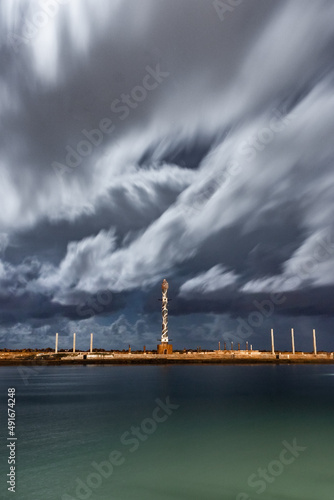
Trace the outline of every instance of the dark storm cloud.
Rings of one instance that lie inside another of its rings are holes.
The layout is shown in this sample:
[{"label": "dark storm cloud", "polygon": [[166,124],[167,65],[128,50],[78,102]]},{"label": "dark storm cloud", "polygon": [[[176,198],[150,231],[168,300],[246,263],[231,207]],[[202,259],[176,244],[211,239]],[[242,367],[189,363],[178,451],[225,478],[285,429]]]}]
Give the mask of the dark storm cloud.
[{"label": "dark storm cloud", "polygon": [[[2,153],[0,163],[0,288],[3,325],[11,325],[16,337],[21,327],[31,338],[49,334],[60,324],[65,332],[93,327],[104,337],[110,330],[96,319],[110,314],[114,335],[126,330],[130,338],[156,339],[155,296],[164,275],[173,283],[174,303],[171,313],[181,322],[183,314],[190,320],[181,330],[190,337],[191,313],[215,314],[214,320],[202,318],[195,336],[214,340],[222,320],[232,331],[239,315],[248,316],[254,308],[254,301],[262,302],[275,293],[284,294],[285,303],[275,304],[274,315],[299,317],[333,315],[333,307],[327,298],[334,286],[334,242],[332,230],[334,181],[332,132],[334,127],[333,68],[334,33],[331,21],[334,11],[331,1],[243,1],[226,10],[221,2],[146,0],[142,1],[76,0],[48,3],[4,0],[1,4],[0,141]],[[142,295],[136,311],[146,310],[145,327],[126,317],[132,308],[131,290]],[[97,295],[111,293],[114,300],[84,317],[77,312],[95,304]],[[66,319],[77,324],[65,326]],[[123,316],[113,316],[122,309]]]}]

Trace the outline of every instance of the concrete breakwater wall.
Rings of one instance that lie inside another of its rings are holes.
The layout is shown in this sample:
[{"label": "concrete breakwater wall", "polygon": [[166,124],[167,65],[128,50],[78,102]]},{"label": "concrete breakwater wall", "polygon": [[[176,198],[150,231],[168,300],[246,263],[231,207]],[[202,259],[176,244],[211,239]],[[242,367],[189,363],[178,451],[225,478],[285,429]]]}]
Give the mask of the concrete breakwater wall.
[{"label": "concrete breakwater wall", "polygon": [[0,352],[0,365],[35,364],[141,364],[182,363],[186,364],[191,363],[251,363],[322,363],[326,364],[330,363],[334,363],[334,352],[328,352],[309,353],[299,352],[276,352],[274,353],[254,350],[252,351],[241,350],[235,351],[215,351],[210,351],[196,352],[192,351],[180,352],[175,352],[171,354],[159,354],[148,352],[143,353],[105,352],[79,352],[74,353],[70,352],[59,353],[49,352]]}]

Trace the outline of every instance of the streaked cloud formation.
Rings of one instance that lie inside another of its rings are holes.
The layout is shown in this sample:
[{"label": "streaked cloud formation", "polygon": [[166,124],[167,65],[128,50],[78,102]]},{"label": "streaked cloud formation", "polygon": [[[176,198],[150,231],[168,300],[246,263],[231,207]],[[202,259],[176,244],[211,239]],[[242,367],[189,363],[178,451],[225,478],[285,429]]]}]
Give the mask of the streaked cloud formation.
[{"label": "streaked cloud formation", "polygon": [[[102,344],[155,343],[159,332],[159,298],[161,278],[167,277],[173,294],[170,323],[176,343],[199,342],[213,344],[223,331],[235,332],[261,302],[277,292],[285,296],[259,328],[252,327],[254,338],[262,338],[271,323],[283,328],[290,323],[304,332],[312,324],[331,336],[334,247],[333,220],[334,197],[333,140],[334,119],[333,66],[334,35],[333,24],[334,6],[330,0],[280,1],[248,0],[221,15],[216,2],[161,0],[99,0],[43,1],[5,0],[1,3],[0,141],[2,153],[0,163],[0,290],[1,334],[6,345],[49,344],[55,331],[96,333]],[[97,298],[104,293],[113,298],[102,305]]]}]

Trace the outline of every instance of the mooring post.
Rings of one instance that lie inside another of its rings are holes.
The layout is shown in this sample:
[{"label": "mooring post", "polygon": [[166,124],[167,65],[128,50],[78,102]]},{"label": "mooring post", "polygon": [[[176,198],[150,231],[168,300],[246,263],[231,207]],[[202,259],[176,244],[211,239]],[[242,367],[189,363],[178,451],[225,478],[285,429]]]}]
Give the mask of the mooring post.
[{"label": "mooring post", "polygon": [[272,328],[271,330],[271,342],[272,352],[273,356],[275,354],[274,341],[274,333]]},{"label": "mooring post", "polygon": [[90,353],[94,352],[93,351],[93,333],[91,333],[90,336]]},{"label": "mooring post", "polygon": [[76,333],[74,333],[73,336],[73,353],[75,353],[76,347]]},{"label": "mooring post", "polygon": [[292,348],[292,354],[295,354],[295,349],[294,334],[294,330],[295,329],[291,328],[291,332]]},{"label": "mooring post", "polygon": [[55,352],[57,355],[58,351],[58,333],[56,333],[55,348]]},{"label": "mooring post", "polygon": [[313,341],[314,355],[317,355],[316,337],[316,333],[314,328],[313,331]]}]

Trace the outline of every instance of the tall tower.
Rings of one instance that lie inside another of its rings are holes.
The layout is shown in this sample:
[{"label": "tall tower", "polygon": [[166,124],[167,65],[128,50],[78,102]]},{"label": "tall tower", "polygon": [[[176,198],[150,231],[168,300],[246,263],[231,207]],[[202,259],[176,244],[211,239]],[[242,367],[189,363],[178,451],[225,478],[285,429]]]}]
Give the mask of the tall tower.
[{"label": "tall tower", "polygon": [[169,286],[169,285],[166,279],[164,279],[161,286],[162,290],[162,326],[161,343],[167,342],[168,344],[168,298],[167,293]]},{"label": "tall tower", "polygon": [[166,279],[164,279],[161,286],[162,290],[162,326],[161,341],[159,345],[158,343],[157,350],[158,354],[171,354],[173,349],[172,345],[167,342],[169,342],[168,333],[168,298],[167,293],[169,285]]}]

